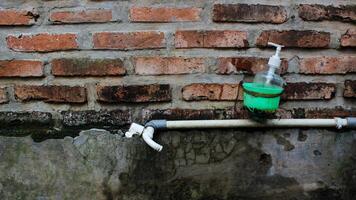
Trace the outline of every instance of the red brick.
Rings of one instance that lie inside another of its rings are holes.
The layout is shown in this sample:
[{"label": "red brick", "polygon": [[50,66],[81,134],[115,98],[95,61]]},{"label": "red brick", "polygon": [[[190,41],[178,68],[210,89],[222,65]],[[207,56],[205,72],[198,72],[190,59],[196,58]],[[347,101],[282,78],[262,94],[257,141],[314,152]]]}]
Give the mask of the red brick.
[{"label": "red brick", "polygon": [[181,74],[200,73],[205,71],[204,60],[201,58],[193,58],[171,57],[138,57],[134,59],[135,70],[136,74],[143,75],[156,75],[177,74]]},{"label": "red brick", "polygon": [[344,84],[345,87],[344,92],[344,97],[356,98],[356,80],[346,80]]},{"label": "red brick", "polygon": [[[268,58],[254,57],[221,57],[217,59],[219,60],[217,65],[218,67],[216,71],[217,74],[226,74],[241,73],[254,74],[268,69]],[[283,58],[280,70],[282,74],[286,73],[288,68],[288,60],[284,59]]]},{"label": "red brick", "polygon": [[[182,91],[183,97],[184,100],[189,101],[209,100],[212,101],[230,100],[231,101],[235,100],[238,94],[238,92],[242,93],[242,90],[239,91],[239,85],[237,84],[227,84],[205,83],[195,83],[183,87]],[[240,94],[239,97],[240,99]]]},{"label": "red brick", "polygon": [[275,30],[271,30],[267,31],[263,31],[257,39],[256,45],[262,47],[266,47],[268,42],[271,42],[283,45],[286,47],[291,47],[312,48],[325,48],[329,47],[330,39],[330,33],[324,32],[320,32],[308,30],[303,31],[293,30],[285,30],[281,31]]},{"label": "red brick", "polygon": [[248,47],[247,33],[242,31],[226,30],[213,30],[207,31],[187,30],[182,31],[176,31],[175,36],[175,47],[178,48],[244,48]]},{"label": "red brick", "polygon": [[7,46],[11,49],[16,51],[35,52],[35,51],[42,52],[47,52],[65,50],[70,50],[77,49],[78,45],[76,41],[77,37],[76,34],[71,34],[67,33],[63,34],[55,34],[42,33],[34,35],[25,35],[15,36],[11,35],[6,38],[7,42]]},{"label": "red brick", "polygon": [[356,28],[352,29],[349,29],[345,34],[344,33],[340,39],[340,45],[343,47],[356,47]]},{"label": "red brick", "polygon": [[43,62],[39,61],[29,60],[0,60],[0,77],[41,77],[44,75],[43,72]]},{"label": "red brick", "polygon": [[122,60],[118,59],[101,59],[79,58],[69,58],[71,59],[64,58],[59,59],[55,59],[51,61],[52,67],[52,74],[56,76],[110,76],[123,75],[126,73],[126,69],[124,67]]},{"label": "red brick", "polygon": [[0,104],[7,103],[9,100],[7,95],[6,88],[0,87]]},{"label": "red brick", "polygon": [[283,99],[290,100],[312,100],[327,99],[331,99],[335,96],[336,88],[335,84],[329,83],[314,83],[298,82],[296,83],[287,83],[287,84],[281,98]]},{"label": "red brick", "polygon": [[55,11],[50,14],[50,21],[57,24],[78,23],[91,23],[110,22],[112,19],[112,11],[110,10],[98,9],[96,10],[91,10],[71,11]]},{"label": "red brick", "polygon": [[344,6],[342,5],[338,7],[321,5],[314,5],[303,4],[299,5],[299,15],[303,20],[310,21],[334,20],[341,21],[352,22],[356,22],[356,5],[346,5]]},{"label": "red brick", "polygon": [[161,48],[165,47],[164,33],[160,32],[150,31],[145,32],[126,32],[128,33],[120,32],[105,32],[95,33],[93,37],[94,49],[117,49],[121,50],[144,49],[154,49]]},{"label": "red brick", "polygon": [[0,25],[30,25],[34,24],[39,16],[36,12],[25,10],[19,10],[3,9],[5,10],[0,10]]},{"label": "red brick", "polygon": [[132,22],[171,22],[194,21],[199,21],[200,19],[201,8],[187,7],[182,8],[170,7],[132,7],[130,10],[130,18]]},{"label": "red brick", "polygon": [[299,71],[300,73],[309,74],[340,74],[351,73],[356,72],[356,56],[340,56],[336,57],[324,56],[323,57],[319,57],[303,58],[300,59],[300,67]]},{"label": "red brick", "polygon": [[86,102],[86,89],[82,87],[76,86],[73,87],[69,86],[57,86],[53,85],[49,86],[22,85],[20,86],[15,86],[15,95],[16,99],[23,101],[40,100],[45,102],[60,103],[82,103]]},{"label": "red brick", "polygon": [[137,103],[144,102],[164,102],[171,101],[172,97],[170,86],[166,84],[154,84],[150,85],[139,85],[117,86],[97,86],[98,101],[103,102],[111,103],[120,102],[133,102]]},{"label": "red brick", "polygon": [[247,23],[256,22],[274,23],[277,24],[284,23],[287,19],[287,13],[284,7],[280,6],[265,5],[239,4],[215,4],[213,10],[213,21],[218,22],[249,22]]}]

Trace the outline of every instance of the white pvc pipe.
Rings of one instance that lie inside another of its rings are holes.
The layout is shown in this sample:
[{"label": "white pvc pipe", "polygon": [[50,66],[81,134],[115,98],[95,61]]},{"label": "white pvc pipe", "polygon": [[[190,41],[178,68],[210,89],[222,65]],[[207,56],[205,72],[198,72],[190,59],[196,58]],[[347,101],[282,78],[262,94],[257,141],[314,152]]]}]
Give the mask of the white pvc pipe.
[{"label": "white pvc pipe", "polygon": [[225,128],[248,127],[305,127],[330,127],[347,126],[347,120],[345,119],[337,118],[335,119],[274,119],[268,120],[264,123],[260,123],[250,120],[193,120],[171,121],[167,121],[166,128],[169,129],[176,129],[199,128]]},{"label": "white pvc pipe", "polygon": [[164,146],[160,145],[152,140],[154,132],[154,128],[152,127],[146,127],[143,132],[142,135],[143,140],[147,143],[150,147],[159,152],[164,148],[162,147]]},{"label": "white pvc pipe", "polygon": [[265,127],[279,127],[281,128],[286,127],[293,128],[308,127],[325,128],[329,128],[333,127],[340,128],[347,126],[354,127],[353,121],[349,119],[351,123],[349,124],[348,119],[335,118],[333,119],[273,119],[267,120],[263,123],[259,123],[254,121],[245,119],[220,120],[190,120],[172,121],[158,120],[155,122],[152,121],[146,124],[146,128],[143,126],[136,124],[131,125],[130,129],[126,134],[127,137],[131,137],[133,134],[137,134],[142,135],[143,140],[152,148],[157,151],[160,151],[164,148],[159,144],[152,140],[155,128],[173,129],[177,129],[210,128],[233,128],[244,127],[248,128]]}]

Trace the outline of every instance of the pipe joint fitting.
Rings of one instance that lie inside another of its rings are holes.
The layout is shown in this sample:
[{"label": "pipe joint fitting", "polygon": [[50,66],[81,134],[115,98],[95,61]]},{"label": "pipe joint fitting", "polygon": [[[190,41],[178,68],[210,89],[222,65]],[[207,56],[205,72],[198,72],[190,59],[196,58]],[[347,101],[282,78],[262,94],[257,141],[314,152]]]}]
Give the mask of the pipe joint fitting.
[{"label": "pipe joint fitting", "polygon": [[356,117],[348,117],[346,118],[347,122],[347,127],[350,128],[356,128]]},{"label": "pipe joint fitting", "polygon": [[338,129],[342,129],[344,127],[348,126],[347,120],[345,119],[340,118],[338,117],[333,118],[335,119],[336,127]]},{"label": "pipe joint fitting", "polygon": [[159,152],[163,149],[163,146],[157,143],[153,140],[153,137],[155,129],[153,127],[149,126],[145,128],[142,134],[142,137],[143,139],[150,147]]},{"label": "pipe joint fitting", "polygon": [[152,120],[148,122],[145,125],[145,127],[153,127],[155,129],[166,129],[167,127],[167,121],[165,120]]}]

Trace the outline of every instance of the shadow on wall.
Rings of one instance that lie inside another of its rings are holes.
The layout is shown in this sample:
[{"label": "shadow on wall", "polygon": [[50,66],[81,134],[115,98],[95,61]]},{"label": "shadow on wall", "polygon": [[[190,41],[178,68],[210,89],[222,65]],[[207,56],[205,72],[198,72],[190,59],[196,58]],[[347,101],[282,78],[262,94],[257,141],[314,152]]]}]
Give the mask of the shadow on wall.
[{"label": "shadow on wall", "polygon": [[281,130],[260,132],[246,130],[242,132],[234,130],[203,130],[180,132],[171,131],[158,134],[158,141],[165,145],[165,149],[160,153],[153,151],[141,141],[136,139],[124,139],[118,135],[113,135],[101,130],[83,131],[79,137],[45,141],[40,143],[35,143],[29,138],[0,137],[0,175],[0,199],[105,199],[136,200],[163,199],[176,200],[180,199],[191,200],[228,200],[265,199],[269,200],[280,199],[292,200],[337,199],[351,200],[356,195],[356,131],[341,132],[337,134],[326,130],[307,130],[285,129]]}]

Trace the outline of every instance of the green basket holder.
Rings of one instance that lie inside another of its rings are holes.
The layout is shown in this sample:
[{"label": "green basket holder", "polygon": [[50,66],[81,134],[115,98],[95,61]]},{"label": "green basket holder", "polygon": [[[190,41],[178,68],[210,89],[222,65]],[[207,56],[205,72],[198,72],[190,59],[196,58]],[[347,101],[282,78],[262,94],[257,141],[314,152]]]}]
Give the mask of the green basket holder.
[{"label": "green basket holder", "polygon": [[243,98],[243,102],[244,106],[248,108],[250,111],[259,110],[269,112],[273,112],[277,110],[279,106],[280,98],[281,93],[282,95],[283,89],[283,88],[275,86],[270,86],[266,87],[266,86],[260,83],[243,83],[243,91],[244,89]]}]

